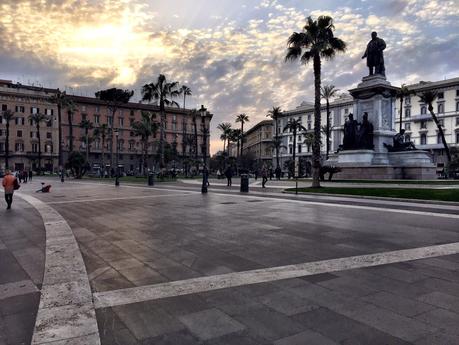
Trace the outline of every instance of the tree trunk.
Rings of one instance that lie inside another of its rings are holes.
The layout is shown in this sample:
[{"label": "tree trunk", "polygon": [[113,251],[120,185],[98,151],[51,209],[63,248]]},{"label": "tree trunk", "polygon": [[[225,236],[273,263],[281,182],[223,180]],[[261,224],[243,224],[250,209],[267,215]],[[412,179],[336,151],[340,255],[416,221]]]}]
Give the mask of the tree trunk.
[{"label": "tree trunk", "polygon": [[102,150],[101,154],[102,158],[102,176],[104,179],[105,175],[105,169],[106,171],[105,162],[105,136],[102,136]]},{"label": "tree trunk", "polygon": [[62,113],[62,107],[60,103],[61,101],[59,98],[57,106],[58,114],[58,151],[59,149],[58,157],[58,161],[59,167],[63,169],[63,164],[62,139],[62,116],[61,111]]},{"label": "tree trunk", "polygon": [[86,143],[86,163],[89,164],[89,132],[88,128],[85,129]]},{"label": "tree trunk", "polygon": [[445,138],[443,130],[441,125],[440,125],[437,117],[433,111],[433,107],[430,103],[429,106],[429,111],[437,127],[442,140],[443,145],[447,156],[448,162],[451,162],[451,154]]},{"label": "tree trunk", "polygon": [[[114,132],[113,134],[114,128],[115,120],[116,108],[112,109],[112,119],[110,129],[110,170],[113,169],[114,162],[113,155],[113,138]],[[110,172],[110,177],[111,175],[111,170]]]},{"label": "tree trunk", "polygon": [[329,100],[327,97],[326,102],[326,144],[326,157],[327,161],[329,159],[330,141],[330,115],[329,104]]},{"label": "tree trunk", "polygon": [[401,132],[402,128],[402,116],[403,100],[403,96],[401,96],[400,99],[400,113],[399,128],[399,132]]},{"label": "tree trunk", "polygon": [[185,109],[186,94],[184,92],[183,101],[183,109]]},{"label": "tree trunk", "polygon": [[196,115],[193,119],[194,133],[195,138],[194,139],[195,147],[195,151],[196,169],[197,169],[196,173],[200,172],[199,171],[198,153],[198,139],[197,126],[197,122]]},{"label": "tree trunk", "polygon": [[293,163],[293,170],[292,175],[294,179],[295,177],[295,169],[296,147],[296,135],[297,133],[296,126],[293,130]]},{"label": "tree trunk", "polygon": [[40,129],[39,122],[37,122],[36,127],[37,131],[38,147],[38,170],[40,176],[41,174],[41,142]]},{"label": "tree trunk", "polygon": [[72,113],[70,112],[68,112],[68,116],[69,130],[69,153],[73,151],[73,130],[72,117]]},{"label": "tree trunk", "polygon": [[321,109],[320,100],[321,96],[320,92],[321,80],[321,61],[319,55],[315,55],[313,60],[315,91],[314,116],[314,132],[313,155],[313,165],[312,163],[313,173],[312,188],[320,188],[320,147],[321,135],[320,131],[321,123]]},{"label": "tree trunk", "polygon": [[164,101],[161,94],[160,103],[160,113],[161,117],[160,132],[160,170],[164,169],[165,165],[164,155],[165,141],[165,112]]},{"label": "tree trunk", "polygon": [[243,143],[244,133],[243,131],[244,123],[242,120],[241,125],[241,137],[240,141],[241,139],[240,152],[240,157],[242,157],[243,153]]},{"label": "tree trunk", "polygon": [[279,163],[279,144],[280,146],[278,135],[278,128],[277,117],[274,119],[275,123],[275,137],[276,143],[275,143],[276,161],[276,168],[279,168],[280,164]]},{"label": "tree trunk", "polygon": [[6,133],[5,150],[5,169],[9,169],[9,133],[10,123],[9,125],[10,120],[7,120],[6,125]]}]

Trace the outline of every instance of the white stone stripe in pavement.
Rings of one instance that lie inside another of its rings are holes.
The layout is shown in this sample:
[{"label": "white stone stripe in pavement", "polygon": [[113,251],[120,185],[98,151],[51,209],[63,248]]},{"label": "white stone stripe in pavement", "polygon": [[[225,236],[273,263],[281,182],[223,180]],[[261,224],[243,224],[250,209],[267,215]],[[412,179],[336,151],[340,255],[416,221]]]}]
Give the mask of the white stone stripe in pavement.
[{"label": "white stone stripe in pavement", "polygon": [[80,203],[92,202],[111,201],[127,200],[136,199],[141,199],[160,198],[176,196],[180,196],[191,195],[193,194],[189,192],[187,193],[164,194],[158,195],[137,196],[119,197],[115,197],[117,196],[105,198],[96,198],[76,199],[72,200],[54,201],[47,202],[48,205],[57,204]]},{"label": "white stone stripe in pavement", "polygon": [[51,207],[38,199],[23,193],[15,193],[33,206],[40,214],[44,222],[46,234],[46,245],[45,268],[41,297],[32,340],[32,345],[47,344],[78,344],[99,345],[100,341],[91,290],[84,262],[77,242],[70,227],[63,217]]},{"label": "white stone stripe in pavement", "polygon": [[96,309],[123,305],[191,294],[227,288],[300,277],[325,273],[383,265],[442,256],[455,254],[459,253],[459,242],[447,244],[363,255],[320,261],[239,272],[190,279],[111,291],[94,293],[93,296]]}]

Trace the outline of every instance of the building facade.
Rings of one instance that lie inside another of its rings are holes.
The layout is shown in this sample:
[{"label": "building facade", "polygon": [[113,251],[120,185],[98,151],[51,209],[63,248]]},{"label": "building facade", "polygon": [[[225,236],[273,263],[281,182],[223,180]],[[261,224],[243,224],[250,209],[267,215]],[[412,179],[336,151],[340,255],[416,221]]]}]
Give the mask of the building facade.
[{"label": "building facade", "polygon": [[[408,89],[414,92],[414,94],[404,99],[402,115],[402,128],[404,128],[407,139],[413,141],[417,148],[431,152],[435,163],[439,168],[443,167],[447,160],[443,144],[436,125],[433,121],[427,105],[421,102],[419,96],[422,92],[431,90],[437,92],[437,98],[433,105],[433,111],[437,116],[444,132],[445,138],[450,148],[453,147],[459,148],[459,78],[454,78],[441,81],[433,82],[422,82],[415,84],[407,85]],[[400,102],[396,101],[396,130],[399,131],[400,117]]]},{"label": "building facade", "polygon": [[272,120],[265,120],[256,124],[251,128],[244,133],[244,139],[243,154],[248,154],[254,157],[252,158],[257,161],[260,167],[264,165],[271,166],[272,162],[273,142],[272,136],[273,134],[273,124]]},{"label": "building facade", "polygon": [[[159,107],[154,105],[130,102],[118,108],[114,116],[104,102],[96,98],[68,95],[75,105],[75,111],[69,115],[67,108],[62,109],[62,146],[64,163],[68,157],[72,146],[73,151],[78,151],[85,155],[89,146],[88,162],[93,172],[113,168],[117,150],[114,132],[118,131],[118,154],[120,171],[138,173],[141,169],[143,153],[141,138],[135,135],[131,126],[136,121],[140,121],[142,112],[148,112],[153,114],[154,121],[160,123]],[[10,167],[17,170],[26,169],[37,170],[34,128],[28,121],[28,113],[43,112],[53,120],[43,126],[42,137],[42,166],[47,171],[54,172],[58,171],[58,133],[57,106],[51,102],[51,97],[55,95],[57,90],[14,84],[10,81],[0,81],[0,98],[3,111],[8,109],[14,111],[17,120],[10,122]],[[195,117],[190,109],[166,108],[165,135],[165,154],[167,167],[181,169],[186,165],[195,167],[203,160],[204,156],[209,157],[209,131],[212,114],[206,110],[204,117],[198,112]],[[150,139],[148,146],[148,168],[158,167],[160,129]],[[5,120],[0,126],[0,168],[5,166]],[[105,139],[95,136],[95,129],[101,127],[104,123],[108,129]],[[80,126],[83,120],[88,120],[93,126],[88,132],[88,140],[86,140],[86,130]]]}]

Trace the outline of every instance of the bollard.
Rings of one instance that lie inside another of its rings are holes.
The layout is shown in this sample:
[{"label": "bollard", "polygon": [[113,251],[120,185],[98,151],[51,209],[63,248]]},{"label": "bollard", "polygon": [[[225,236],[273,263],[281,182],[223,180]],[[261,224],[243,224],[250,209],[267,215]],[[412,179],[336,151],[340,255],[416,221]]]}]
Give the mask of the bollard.
[{"label": "bollard", "polygon": [[240,192],[245,192],[245,193],[249,192],[249,175],[247,174],[242,174],[240,175],[241,177]]},{"label": "bollard", "polygon": [[154,172],[149,172],[148,175],[148,186],[153,186],[154,184]]}]

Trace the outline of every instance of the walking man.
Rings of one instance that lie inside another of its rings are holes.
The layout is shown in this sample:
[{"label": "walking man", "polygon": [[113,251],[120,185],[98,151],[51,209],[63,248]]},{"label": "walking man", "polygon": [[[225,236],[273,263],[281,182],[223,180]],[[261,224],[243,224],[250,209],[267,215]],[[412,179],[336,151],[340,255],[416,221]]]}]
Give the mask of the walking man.
[{"label": "walking man", "polygon": [[32,170],[29,170],[29,181],[33,181],[32,180],[33,175]]},{"label": "walking man", "polygon": [[261,175],[262,177],[262,188],[265,188],[265,185],[268,180],[268,171],[266,167],[264,166],[262,169]]},{"label": "walking man", "polygon": [[2,184],[4,188],[5,196],[5,200],[7,204],[7,209],[11,209],[11,207],[13,199],[13,194],[15,189],[15,185],[19,185],[18,184],[16,177],[12,175],[10,170],[7,169],[5,172],[5,176],[3,178]]},{"label": "walking man", "polygon": [[232,181],[233,171],[231,167],[232,166],[228,166],[225,172],[225,175],[227,179],[227,186],[231,186],[232,185]]}]

